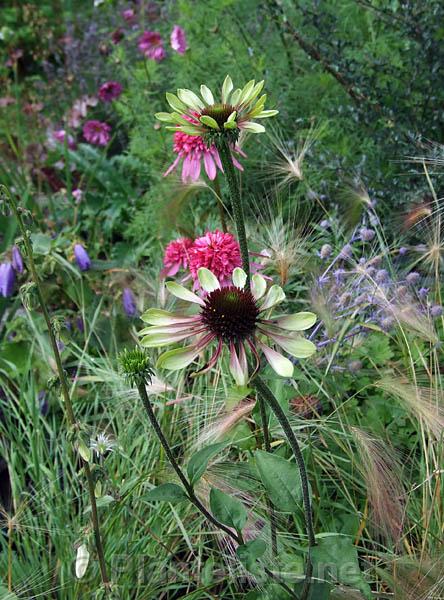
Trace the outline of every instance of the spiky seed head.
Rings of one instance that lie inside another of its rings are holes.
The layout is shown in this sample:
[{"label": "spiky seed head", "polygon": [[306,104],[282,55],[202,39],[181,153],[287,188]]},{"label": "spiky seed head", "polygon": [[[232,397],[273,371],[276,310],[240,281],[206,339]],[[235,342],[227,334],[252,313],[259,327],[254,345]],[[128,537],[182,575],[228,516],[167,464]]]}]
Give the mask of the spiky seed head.
[{"label": "spiky seed head", "polygon": [[133,386],[137,386],[144,383],[147,384],[151,383],[153,374],[150,364],[150,359],[147,353],[140,348],[137,347],[131,350],[126,349],[119,355],[119,360],[122,372],[129,385]]}]

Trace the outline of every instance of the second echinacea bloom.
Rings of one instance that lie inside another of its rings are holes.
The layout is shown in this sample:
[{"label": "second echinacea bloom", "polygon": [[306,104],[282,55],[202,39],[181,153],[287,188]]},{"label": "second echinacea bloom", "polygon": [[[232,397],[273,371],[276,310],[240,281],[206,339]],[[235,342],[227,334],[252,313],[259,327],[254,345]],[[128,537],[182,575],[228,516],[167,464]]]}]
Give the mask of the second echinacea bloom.
[{"label": "second echinacea bloom", "polygon": [[162,122],[171,123],[170,129],[177,130],[192,136],[202,136],[206,142],[216,142],[220,136],[229,137],[232,143],[236,141],[241,130],[257,133],[265,131],[264,127],[255,120],[276,116],[278,110],[264,110],[266,99],[266,95],[259,96],[264,85],[264,81],[256,82],[252,79],[242,89],[238,88],[233,91],[234,86],[231,79],[227,74],[222,87],[220,99],[215,99],[211,90],[205,84],[200,87],[201,97],[187,89],[177,89],[177,95],[166,93],[167,102],[175,112],[169,113],[164,112],[156,114],[156,118]]},{"label": "second echinacea bloom", "polygon": [[150,326],[141,331],[141,345],[145,347],[162,347],[193,337],[194,341],[191,345],[167,351],[158,358],[157,367],[172,370],[177,370],[187,367],[206,349],[215,344],[214,352],[208,361],[197,373],[201,374],[212,368],[221,357],[224,347],[228,349],[230,358],[229,367],[232,375],[238,385],[246,385],[250,378],[247,354],[251,353],[255,364],[252,377],[260,367],[260,352],[264,355],[270,365],[278,375],[290,378],[293,374],[294,366],[290,359],[273,347],[277,346],[294,358],[307,358],[315,352],[314,344],[302,336],[300,332],[309,328],[316,322],[314,313],[302,312],[290,315],[270,316],[270,311],[285,299],[285,294],[279,286],[273,285],[267,290],[266,280],[259,274],[252,275],[251,290],[246,287],[246,274],[240,267],[233,270],[232,285],[222,287],[214,274],[205,267],[198,270],[199,281],[206,294],[201,297],[175,282],[167,282],[167,287],[171,294],[198,307],[198,314],[175,313],[151,308],[140,317]]}]

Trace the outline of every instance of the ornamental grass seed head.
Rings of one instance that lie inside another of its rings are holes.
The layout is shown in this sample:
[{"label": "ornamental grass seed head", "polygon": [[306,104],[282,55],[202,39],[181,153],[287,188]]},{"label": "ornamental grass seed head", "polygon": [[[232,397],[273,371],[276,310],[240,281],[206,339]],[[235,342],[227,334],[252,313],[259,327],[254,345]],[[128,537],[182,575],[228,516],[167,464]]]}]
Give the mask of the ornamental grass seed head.
[{"label": "ornamental grass seed head", "polygon": [[278,110],[264,110],[266,95],[259,96],[265,81],[256,82],[252,79],[242,89],[238,88],[233,91],[234,86],[231,77],[227,75],[222,86],[220,99],[216,100],[211,90],[205,85],[201,85],[200,92],[200,97],[192,91],[187,89],[177,89],[177,95],[166,93],[167,102],[174,111],[170,113],[162,112],[155,115],[158,120],[172,124],[166,129],[177,130],[192,136],[201,136],[208,145],[225,140],[232,144],[236,142],[241,130],[257,133],[265,132],[264,126],[254,121],[275,116]]},{"label": "ornamental grass seed head", "polygon": [[314,313],[304,312],[276,317],[269,317],[269,311],[286,298],[281,286],[273,285],[267,290],[267,282],[260,274],[252,275],[251,290],[246,287],[247,276],[239,266],[233,270],[232,284],[222,287],[217,277],[207,268],[199,268],[198,275],[200,285],[206,294],[203,298],[175,282],[166,282],[169,293],[200,308],[198,314],[175,313],[153,308],[144,313],[141,318],[148,326],[140,331],[141,345],[146,348],[162,347],[193,337],[194,341],[191,345],[167,351],[158,358],[157,367],[172,370],[179,370],[188,366],[206,349],[215,343],[215,351],[205,365],[193,375],[202,374],[213,368],[221,357],[224,347],[228,348],[230,358],[229,369],[236,383],[242,386],[247,384],[250,377],[247,356],[248,350],[256,362],[251,377],[258,371],[260,364],[260,352],[264,354],[267,361],[277,374],[284,377],[292,377],[294,368],[293,362],[272,347],[276,345],[295,358],[305,358],[311,356],[316,349],[313,343],[302,336],[300,332],[309,328],[317,321]]}]

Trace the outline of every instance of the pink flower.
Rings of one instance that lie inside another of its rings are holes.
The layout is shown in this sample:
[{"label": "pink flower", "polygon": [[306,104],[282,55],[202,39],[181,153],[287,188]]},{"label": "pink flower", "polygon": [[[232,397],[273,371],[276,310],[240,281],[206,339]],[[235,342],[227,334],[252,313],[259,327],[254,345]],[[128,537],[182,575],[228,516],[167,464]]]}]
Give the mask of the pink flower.
[{"label": "pink flower", "polygon": [[190,251],[189,268],[197,288],[199,286],[198,273],[199,268],[204,267],[212,271],[219,281],[222,286],[230,285],[233,269],[242,265],[239,244],[232,234],[222,232],[217,230],[213,232],[208,232],[203,236],[196,239]]},{"label": "pink flower", "polygon": [[[174,138],[173,150],[178,156],[163,175],[167,177],[178,165],[181,159],[183,159],[181,179],[183,183],[190,181],[198,181],[201,171],[201,161],[203,160],[205,171],[210,180],[214,180],[218,169],[223,173],[223,169],[218,151],[214,145],[208,148],[201,136],[192,136],[179,131],[174,134]],[[239,170],[243,170],[242,165],[232,156],[233,163]],[[246,156],[238,146],[234,146],[233,151],[243,156]]]},{"label": "pink flower", "polygon": [[164,268],[161,272],[161,277],[174,276],[182,268],[187,269],[189,264],[190,250],[193,245],[193,241],[188,238],[178,238],[168,244],[165,250],[163,260]]},{"label": "pink flower", "polygon": [[135,11],[132,9],[127,9],[123,11],[122,11],[121,15],[126,22],[131,23],[134,21],[135,17]]},{"label": "pink flower", "polygon": [[61,130],[55,130],[52,134],[52,138],[57,142],[61,144],[65,144],[65,138],[68,149],[75,149],[76,147],[75,141],[73,137],[71,135],[67,134],[65,130],[63,129],[59,129]]},{"label": "pink flower", "polygon": [[170,41],[172,49],[182,55],[185,54],[187,47],[185,32],[180,26],[174,25],[172,32],[171,31]]},{"label": "pink flower", "polygon": [[163,47],[163,40],[158,32],[149,31],[145,31],[139,39],[138,44],[139,51],[143,53],[145,57],[154,60],[158,62],[164,59],[166,55],[166,53]]},{"label": "pink flower", "polygon": [[96,120],[89,120],[84,124],[83,129],[83,134],[86,141],[94,145],[105,146],[109,142],[111,135],[111,126],[106,123]]},{"label": "pink flower", "polygon": [[82,119],[86,117],[87,113],[89,107],[93,107],[97,105],[98,101],[97,97],[89,96],[84,96],[81,98],[76,100],[73,105],[68,115],[68,125],[71,127],[76,128],[80,126]]},{"label": "pink flower", "polygon": [[74,198],[77,204],[80,203],[83,195],[83,191],[81,189],[77,188],[73,190],[72,191],[72,195]]},{"label": "pink flower", "polygon": [[99,89],[98,96],[103,102],[110,102],[115,99],[116,99],[122,94],[123,88],[121,84],[115,81],[107,81],[101,85]]},{"label": "pink flower", "polygon": [[121,28],[117,28],[111,35],[111,41],[116,45],[120,43],[124,37],[124,33]]}]

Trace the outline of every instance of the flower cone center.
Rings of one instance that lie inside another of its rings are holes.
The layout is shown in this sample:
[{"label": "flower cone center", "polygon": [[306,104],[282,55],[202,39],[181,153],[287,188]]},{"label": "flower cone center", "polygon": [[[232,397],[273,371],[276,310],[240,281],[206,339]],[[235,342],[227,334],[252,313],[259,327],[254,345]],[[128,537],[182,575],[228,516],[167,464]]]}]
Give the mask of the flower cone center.
[{"label": "flower cone center", "polygon": [[212,333],[226,342],[232,342],[241,341],[251,336],[255,332],[256,324],[259,315],[259,311],[251,292],[232,286],[228,286],[209,293],[205,301],[205,305],[201,311],[202,320]]},{"label": "flower cone center", "polygon": [[213,118],[218,124],[222,129],[224,124],[227,120],[230,115],[235,109],[232,105],[226,104],[218,103],[207,107],[203,110],[201,114],[209,116]]}]

